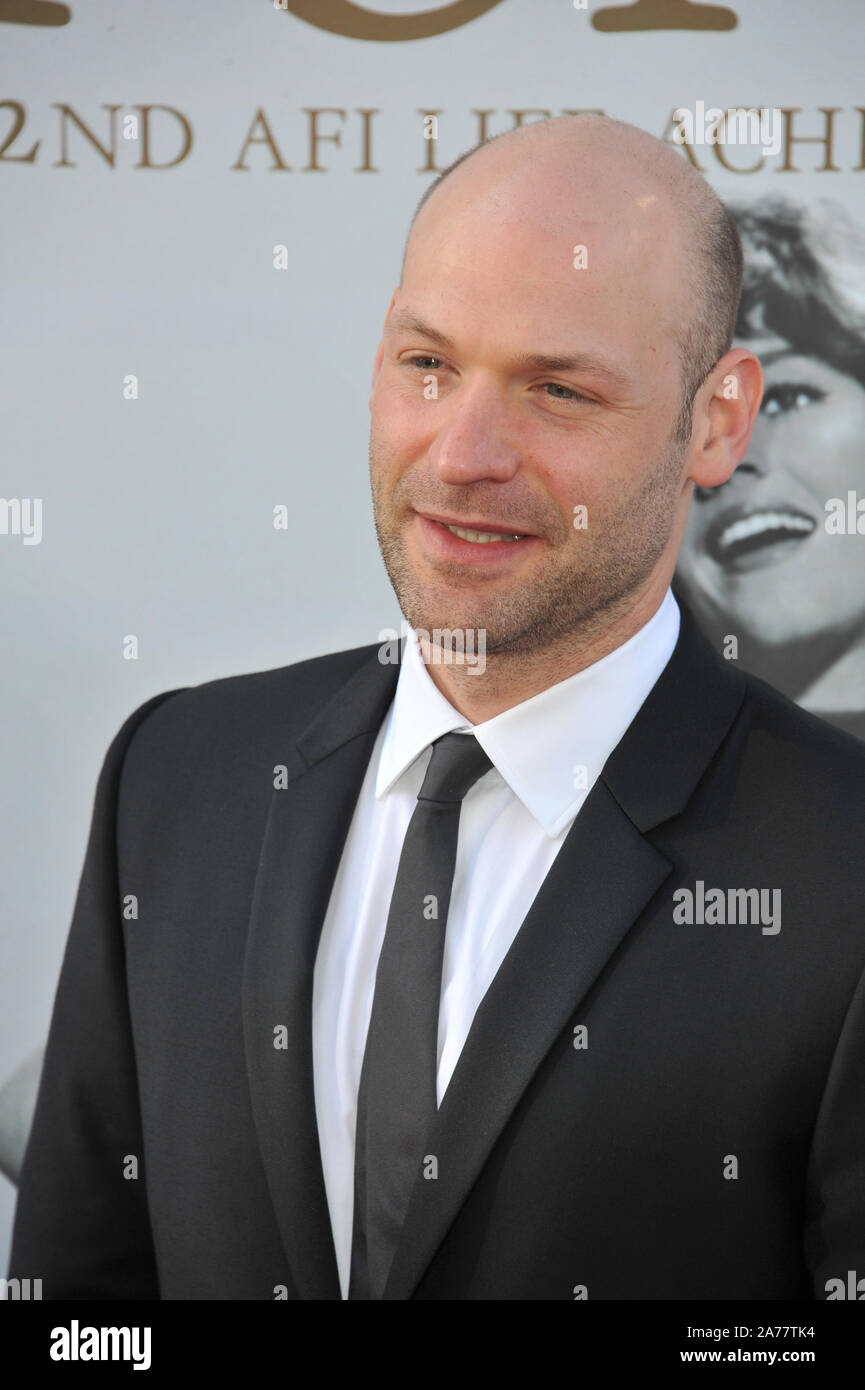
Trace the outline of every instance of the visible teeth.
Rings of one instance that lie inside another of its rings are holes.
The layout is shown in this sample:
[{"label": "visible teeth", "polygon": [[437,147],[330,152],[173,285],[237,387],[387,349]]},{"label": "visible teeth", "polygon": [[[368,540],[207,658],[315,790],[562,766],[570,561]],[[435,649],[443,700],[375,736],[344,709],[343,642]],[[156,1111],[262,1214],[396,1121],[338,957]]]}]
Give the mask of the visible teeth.
[{"label": "visible teeth", "polygon": [[446,528],[454,534],[465,540],[478,543],[485,543],[497,541],[516,541],[523,538],[520,534],[505,534],[484,532],[463,528],[453,525],[446,524]]},{"label": "visible teeth", "polygon": [[726,548],[738,541],[744,540],[760,533],[773,530],[795,531],[805,533],[813,531],[815,525],[814,521],[796,515],[771,511],[764,512],[740,519],[725,528],[720,537],[719,543],[722,548]]}]

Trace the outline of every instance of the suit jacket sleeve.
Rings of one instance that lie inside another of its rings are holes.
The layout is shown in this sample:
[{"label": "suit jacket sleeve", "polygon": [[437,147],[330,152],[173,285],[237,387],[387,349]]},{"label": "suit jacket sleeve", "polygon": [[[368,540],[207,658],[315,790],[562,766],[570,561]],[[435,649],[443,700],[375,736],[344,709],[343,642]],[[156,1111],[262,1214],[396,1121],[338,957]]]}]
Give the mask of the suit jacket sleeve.
[{"label": "suit jacket sleeve", "polygon": [[[57,990],[32,1127],[23,1161],[9,1272],[11,1278],[43,1279],[43,1299],[159,1299],[159,1289],[146,1200],[143,1149],[135,1061],[127,997],[116,843],[117,796],[125,754],[137,729],[156,706],[176,692],[171,691],[147,701],[128,718],[110,745],[99,777],[87,849]],[[138,1159],[138,1177],[131,1177],[130,1155]]]},{"label": "suit jacket sleeve", "polygon": [[841,1280],[847,1289],[852,1281],[863,1280],[857,1297],[865,1297],[865,975],[864,971],[850,1003],[831,1063],[812,1142],[808,1179],[808,1212],[805,1235],[806,1254],[812,1273],[815,1299],[824,1300],[830,1296],[829,1280]]}]

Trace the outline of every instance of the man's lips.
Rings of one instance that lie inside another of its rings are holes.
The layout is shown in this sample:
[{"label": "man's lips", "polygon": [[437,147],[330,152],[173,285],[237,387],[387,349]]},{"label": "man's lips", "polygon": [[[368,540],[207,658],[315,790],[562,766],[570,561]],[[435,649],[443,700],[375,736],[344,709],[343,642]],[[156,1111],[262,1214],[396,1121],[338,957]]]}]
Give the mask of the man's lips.
[{"label": "man's lips", "polygon": [[[462,517],[453,517],[442,514],[418,513],[425,519],[450,528],[455,528],[482,536],[489,535],[504,539],[512,543],[514,539],[521,539],[532,534],[520,526],[506,522],[479,520]],[[493,543],[480,539],[474,543]]]},{"label": "man's lips", "polygon": [[539,537],[518,529],[518,525],[504,522],[417,512],[422,537],[434,554],[466,563],[490,564],[514,561],[539,541]]},{"label": "man's lips", "polygon": [[711,557],[721,566],[732,571],[742,572],[775,564],[789,557],[816,529],[817,521],[806,513],[782,503],[775,505],[750,503],[725,509],[713,523],[706,533],[705,547]]}]

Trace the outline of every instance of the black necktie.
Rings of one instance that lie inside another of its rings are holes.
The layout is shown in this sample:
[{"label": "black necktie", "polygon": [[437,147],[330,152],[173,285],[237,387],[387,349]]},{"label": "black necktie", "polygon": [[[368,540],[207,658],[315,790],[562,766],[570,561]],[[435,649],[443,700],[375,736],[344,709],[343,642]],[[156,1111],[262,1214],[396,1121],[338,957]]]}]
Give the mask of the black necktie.
[{"label": "black necktie", "polygon": [[414,1183],[423,1168],[425,1142],[437,1111],[437,1042],[444,941],[456,855],[462,797],[493,764],[472,735],[448,733],[433,743],[432,756],[404,840],[377,970],[371,1017],[360,1078],[356,1133],[354,1218],[349,1299],[381,1299]]}]

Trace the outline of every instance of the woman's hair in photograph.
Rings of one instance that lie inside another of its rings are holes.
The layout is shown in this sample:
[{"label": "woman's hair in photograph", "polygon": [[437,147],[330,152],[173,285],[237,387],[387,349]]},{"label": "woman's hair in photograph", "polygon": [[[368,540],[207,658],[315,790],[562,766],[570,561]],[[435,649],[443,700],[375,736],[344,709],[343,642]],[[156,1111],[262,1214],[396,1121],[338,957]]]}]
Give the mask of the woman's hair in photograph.
[{"label": "woman's hair in photograph", "polygon": [[823,199],[813,207],[793,204],[781,198],[768,198],[752,205],[731,207],[743,245],[745,264],[742,292],[737,317],[736,338],[747,340],[772,331],[788,342],[796,352],[817,358],[865,385],[865,238],[841,206]]}]

